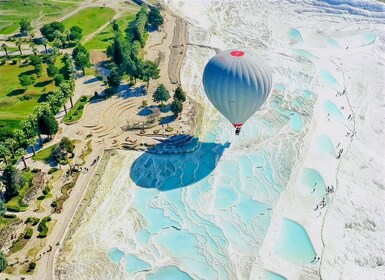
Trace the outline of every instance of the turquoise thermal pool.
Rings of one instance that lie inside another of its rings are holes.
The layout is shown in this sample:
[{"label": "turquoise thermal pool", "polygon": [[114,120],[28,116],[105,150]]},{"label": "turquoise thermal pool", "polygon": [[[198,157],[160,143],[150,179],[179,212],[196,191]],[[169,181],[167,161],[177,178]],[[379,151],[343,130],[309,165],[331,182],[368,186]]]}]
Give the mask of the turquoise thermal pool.
[{"label": "turquoise thermal pool", "polygon": [[311,241],[305,229],[299,224],[291,220],[287,219],[283,219],[280,234],[279,240],[275,251],[277,255],[290,262],[302,264],[308,264],[312,262],[316,256],[316,253],[313,246]]}]

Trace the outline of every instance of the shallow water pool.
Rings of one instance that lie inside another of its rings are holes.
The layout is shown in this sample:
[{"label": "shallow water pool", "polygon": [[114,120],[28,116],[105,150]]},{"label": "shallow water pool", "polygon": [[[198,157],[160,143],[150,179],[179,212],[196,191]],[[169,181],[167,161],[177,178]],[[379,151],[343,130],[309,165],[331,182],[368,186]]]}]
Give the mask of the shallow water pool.
[{"label": "shallow water pool", "polygon": [[328,85],[336,85],[337,83],[337,81],[329,71],[324,69],[321,69],[320,72],[321,81]]},{"label": "shallow water pool", "polygon": [[264,273],[263,278],[265,280],[286,280],[288,279],[280,275],[270,271],[266,270]]},{"label": "shallow water pool", "polygon": [[292,39],[294,41],[299,42],[303,42],[303,39],[300,32],[296,29],[292,28],[291,30],[290,28],[289,35],[290,39]]},{"label": "shallow water pool", "polygon": [[283,219],[280,234],[279,240],[275,251],[277,255],[290,262],[302,264],[310,264],[316,255],[316,253],[311,241],[305,229],[299,224],[294,221],[287,219]]}]

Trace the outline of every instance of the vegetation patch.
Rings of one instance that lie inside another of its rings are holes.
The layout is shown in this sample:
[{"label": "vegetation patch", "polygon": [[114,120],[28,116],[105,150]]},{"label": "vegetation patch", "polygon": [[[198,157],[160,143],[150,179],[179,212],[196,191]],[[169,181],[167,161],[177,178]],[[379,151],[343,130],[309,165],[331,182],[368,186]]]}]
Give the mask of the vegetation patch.
[{"label": "vegetation patch", "polygon": [[45,238],[47,236],[48,232],[48,228],[47,223],[51,221],[51,217],[49,216],[45,217],[39,222],[38,229],[39,233],[38,238]]},{"label": "vegetation patch", "polygon": [[[91,39],[91,40],[84,44],[84,47],[89,50],[105,50],[111,42],[113,39],[115,35],[111,25],[110,25],[104,29],[99,33]],[[118,25],[120,30],[124,30],[128,27],[129,23],[135,20],[135,15],[137,11],[133,11],[133,12],[127,14],[123,17],[120,18],[116,20],[116,24]]]},{"label": "vegetation patch", "polygon": [[19,28],[19,21],[23,18],[31,20],[35,20],[42,16],[42,21],[52,20],[60,17],[67,13],[76,8],[78,4],[83,1],[77,0],[68,1],[46,0],[14,0],[10,1],[0,1],[0,10],[2,13],[0,20],[0,34],[10,34],[16,32]]},{"label": "vegetation patch", "polygon": [[51,158],[53,152],[56,148],[58,144],[55,144],[51,146],[42,150],[38,151],[31,159],[41,161],[47,163]]},{"label": "vegetation patch", "polygon": [[63,119],[63,123],[68,124],[66,125],[72,124],[76,122],[82,118],[84,110],[85,105],[91,100],[91,96],[82,96],[74,105],[74,106],[67,114]]},{"label": "vegetation patch", "polygon": [[34,67],[28,63],[24,63],[26,57],[16,59],[16,64],[12,65],[7,63],[0,66],[0,73],[6,73],[6,75],[0,75],[0,123],[5,128],[20,128],[20,121],[27,118],[28,115],[32,113],[36,105],[43,101],[45,96],[50,92],[56,90],[56,86],[52,83],[52,79],[48,77],[46,70],[46,64],[43,63],[41,77],[36,77],[35,82],[26,88],[20,85],[19,76],[26,75],[33,75],[34,71]]},{"label": "vegetation patch", "polygon": [[111,19],[115,15],[115,11],[110,8],[103,8],[94,7],[88,8],[82,10],[76,14],[63,21],[64,26],[69,29],[73,26],[78,26],[83,29],[83,36],[87,36],[96,30]]}]

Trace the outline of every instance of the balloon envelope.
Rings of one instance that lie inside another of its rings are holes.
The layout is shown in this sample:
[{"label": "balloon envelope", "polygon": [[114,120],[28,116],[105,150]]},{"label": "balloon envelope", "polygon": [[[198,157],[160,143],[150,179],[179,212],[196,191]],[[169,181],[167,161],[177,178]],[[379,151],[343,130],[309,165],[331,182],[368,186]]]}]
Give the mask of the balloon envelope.
[{"label": "balloon envelope", "polygon": [[240,127],[263,105],[267,98],[272,86],[272,77],[270,68],[261,58],[251,51],[247,50],[236,50],[232,49],[219,53],[210,60],[205,67],[203,75],[203,84],[206,95],[217,110],[221,113],[236,127]]}]

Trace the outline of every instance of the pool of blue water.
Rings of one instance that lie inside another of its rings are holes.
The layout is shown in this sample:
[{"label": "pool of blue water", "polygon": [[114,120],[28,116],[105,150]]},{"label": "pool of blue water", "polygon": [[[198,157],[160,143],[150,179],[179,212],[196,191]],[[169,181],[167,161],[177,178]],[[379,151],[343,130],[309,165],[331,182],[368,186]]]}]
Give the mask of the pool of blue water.
[{"label": "pool of blue water", "polygon": [[304,90],[303,92],[303,96],[307,98],[309,98],[313,96],[313,93],[312,92],[308,90]]},{"label": "pool of blue water", "polygon": [[[321,175],[317,170],[309,168],[305,168],[302,172],[301,183],[303,190],[309,193],[313,193],[313,194],[319,197],[326,195],[326,186],[322,176]],[[313,191],[315,188],[314,193]]]},{"label": "pool of blue water", "polygon": [[338,120],[344,119],[344,117],[341,112],[339,108],[331,101],[326,100],[325,102],[324,100],[324,108],[327,114],[331,117]]},{"label": "pool of blue water", "polygon": [[334,157],[336,156],[336,152],[333,144],[329,136],[325,134],[321,134],[323,135],[319,135],[316,140],[317,145],[317,149],[319,153],[334,156]]},{"label": "pool of blue water", "polygon": [[126,266],[125,268],[126,272],[131,273],[136,273],[142,271],[149,270],[151,269],[151,265],[145,261],[144,261],[140,259],[136,256],[131,254],[129,254],[125,256]]},{"label": "pool of blue water", "polygon": [[334,39],[330,37],[329,36],[326,40],[327,44],[329,44],[331,46],[339,48],[340,47],[337,41]]},{"label": "pool of blue water", "polygon": [[187,274],[187,273],[180,270],[177,267],[173,266],[165,266],[167,267],[162,267],[158,269],[155,273],[147,275],[145,280],[192,280],[194,279]]},{"label": "pool of blue water", "polygon": [[301,130],[303,125],[301,116],[297,113],[296,112],[292,112],[290,115],[290,126],[294,131],[299,132]]},{"label": "pool of blue water", "polygon": [[115,264],[121,263],[120,262],[121,260],[125,254],[124,252],[115,247],[113,248],[111,248],[108,252],[108,257],[111,262]]},{"label": "pool of blue water", "polygon": [[328,70],[322,69],[320,71],[320,75],[321,79],[325,84],[330,85],[335,85],[337,84],[337,80],[334,77]]},{"label": "pool of blue water", "polygon": [[287,219],[283,219],[281,228],[280,235],[275,251],[277,255],[290,262],[302,264],[310,264],[316,255],[316,253],[311,241],[305,229],[299,224],[294,221]]},{"label": "pool of blue water", "polygon": [[294,41],[299,42],[303,42],[303,39],[300,32],[296,29],[292,28],[293,29],[290,29],[289,33],[289,37]]},{"label": "pool of blue water", "polygon": [[287,280],[287,278],[283,277],[283,276],[267,270],[264,271],[263,280]]},{"label": "pool of blue water", "polygon": [[364,35],[364,39],[366,44],[370,44],[374,42],[375,41],[377,37],[376,33],[372,32],[370,32]]}]

